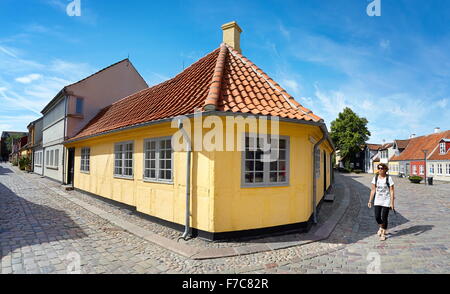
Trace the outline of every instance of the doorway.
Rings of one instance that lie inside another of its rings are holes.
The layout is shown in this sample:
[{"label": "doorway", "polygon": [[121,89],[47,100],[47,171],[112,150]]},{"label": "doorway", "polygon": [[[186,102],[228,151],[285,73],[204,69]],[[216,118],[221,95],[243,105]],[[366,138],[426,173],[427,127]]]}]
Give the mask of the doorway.
[{"label": "doorway", "polygon": [[74,175],[74,166],[75,152],[75,148],[69,148],[68,151],[68,162],[67,166],[68,174],[67,172],[68,177],[67,180],[67,184],[72,185],[73,185]]}]

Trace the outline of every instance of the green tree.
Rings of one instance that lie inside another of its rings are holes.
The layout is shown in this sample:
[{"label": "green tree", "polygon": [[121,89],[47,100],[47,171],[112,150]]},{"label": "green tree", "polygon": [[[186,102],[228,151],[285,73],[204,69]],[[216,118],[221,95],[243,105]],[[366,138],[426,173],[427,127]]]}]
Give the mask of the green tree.
[{"label": "green tree", "polygon": [[351,155],[361,151],[360,147],[365,144],[371,134],[367,127],[368,121],[365,117],[360,117],[354,112],[350,108],[346,107],[331,124],[331,128],[330,135],[337,149],[340,150],[340,156],[344,161],[344,165],[348,166]]},{"label": "green tree", "polygon": [[8,156],[12,151],[12,144],[13,140],[17,140],[21,138],[24,135],[14,134],[5,139],[5,142],[7,153]]}]

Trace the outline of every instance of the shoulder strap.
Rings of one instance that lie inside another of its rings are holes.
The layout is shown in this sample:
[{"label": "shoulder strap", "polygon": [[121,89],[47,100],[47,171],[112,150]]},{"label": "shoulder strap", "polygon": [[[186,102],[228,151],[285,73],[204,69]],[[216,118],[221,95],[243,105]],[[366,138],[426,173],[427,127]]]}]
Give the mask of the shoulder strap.
[{"label": "shoulder strap", "polygon": [[377,173],[375,177],[375,187],[377,187],[377,183],[379,174]]},{"label": "shoulder strap", "polygon": [[386,183],[388,188],[390,188],[389,178],[389,174],[386,174]]}]

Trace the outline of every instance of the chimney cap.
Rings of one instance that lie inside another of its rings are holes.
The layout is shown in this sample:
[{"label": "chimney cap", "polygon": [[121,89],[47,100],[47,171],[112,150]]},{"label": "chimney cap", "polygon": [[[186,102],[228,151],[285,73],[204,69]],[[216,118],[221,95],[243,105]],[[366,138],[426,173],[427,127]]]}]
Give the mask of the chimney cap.
[{"label": "chimney cap", "polygon": [[242,30],[239,25],[238,25],[236,21],[233,21],[226,23],[221,26],[222,30],[224,30],[235,27],[235,29],[236,27],[241,34]]}]

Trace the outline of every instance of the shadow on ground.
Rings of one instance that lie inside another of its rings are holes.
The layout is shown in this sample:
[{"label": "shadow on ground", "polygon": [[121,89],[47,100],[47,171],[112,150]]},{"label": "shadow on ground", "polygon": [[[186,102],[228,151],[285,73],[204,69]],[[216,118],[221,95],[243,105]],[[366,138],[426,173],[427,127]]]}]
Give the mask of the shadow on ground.
[{"label": "shadow on ground", "polygon": [[[26,246],[36,245],[58,240],[70,240],[82,238],[87,236],[83,230],[63,211],[51,208],[47,206],[34,203],[27,200],[17,195],[7,187],[0,182],[0,258],[7,255],[17,249]],[[12,171],[6,168],[0,167],[0,175],[4,175],[7,173],[12,173]]]}]

